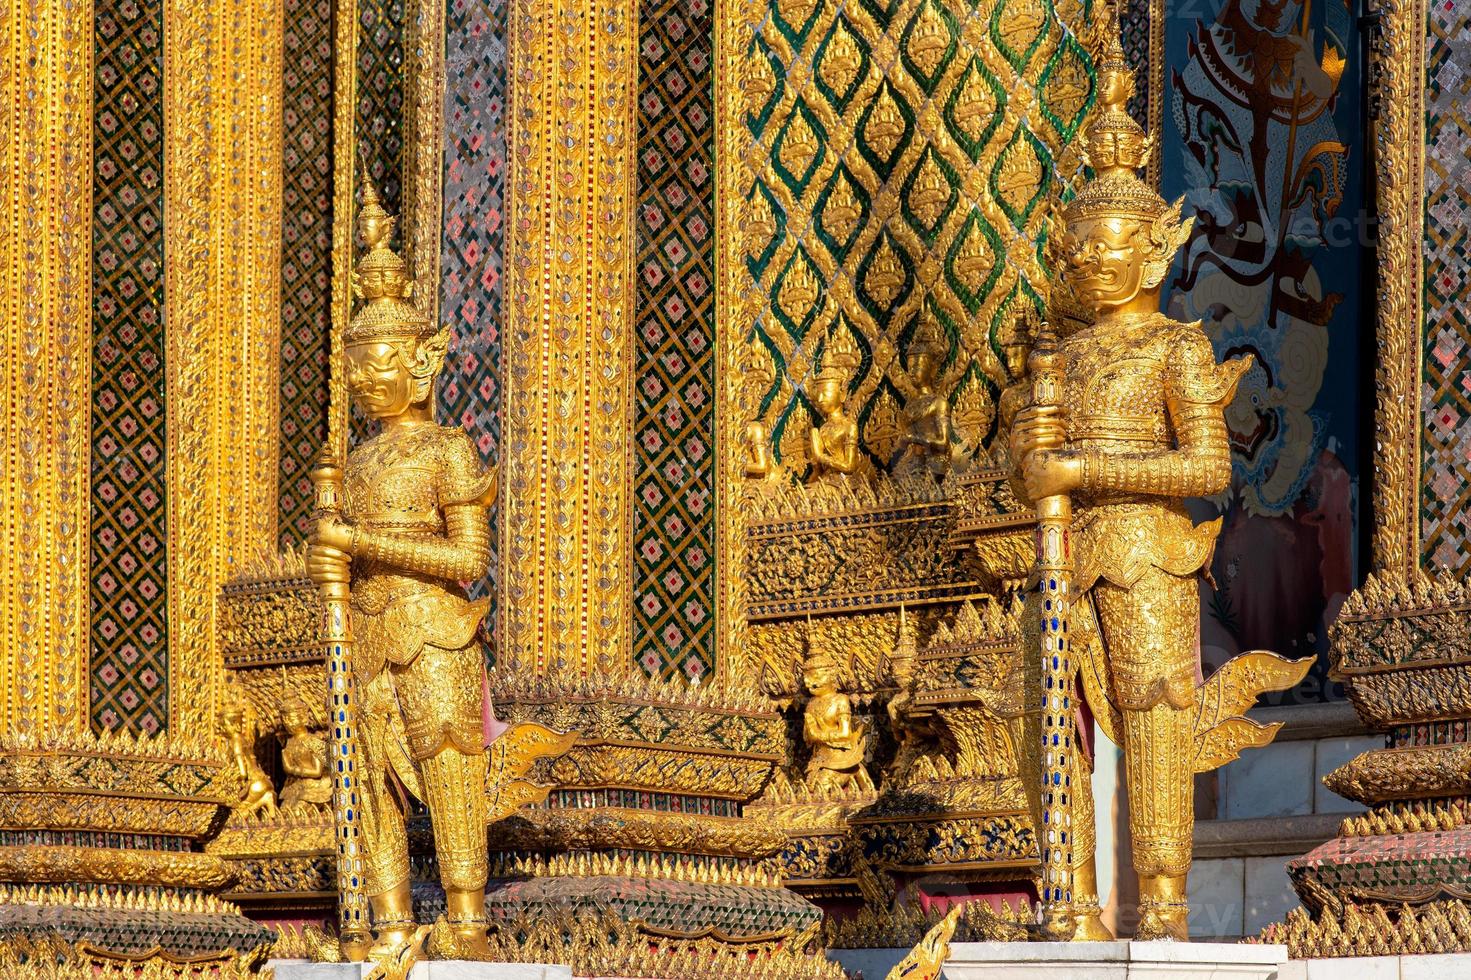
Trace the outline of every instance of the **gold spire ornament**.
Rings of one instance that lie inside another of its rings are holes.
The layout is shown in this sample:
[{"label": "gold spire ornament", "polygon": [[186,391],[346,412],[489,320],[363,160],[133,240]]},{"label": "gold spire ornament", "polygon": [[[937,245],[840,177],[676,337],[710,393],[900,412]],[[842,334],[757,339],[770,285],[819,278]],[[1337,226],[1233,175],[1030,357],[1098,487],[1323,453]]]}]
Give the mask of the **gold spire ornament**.
[{"label": "gold spire ornament", "polygon": [[[1196,525],[1184,507],[1185,498],[1219,494],[1230,484],[1231,455],[1223,413],[1250,358],[1219,364],[1201,325],[1181,323],[1161,313],[1161,284],[1191,225],[1134,172],[1147,162],[1153,142],[1124,109],[1134,84],[1118,43],[1116,11],[1110,4],[1110,45],[1099,67],[1100,104],[1086,130],[1086,154],[1097,174],[1064,209],[1059,266],[1062,287],[1082,305],[1082,319],[1060,323],[1060,397],[1043,397],[1023,385],[1009,440],[1015,487],[1022,498],[1036,503],[1070,498],[1074,518],[1059,542],[1073,569],[1068,596],[1051,595],[1040,562],[1024,621],[1030,690],[1046,689],[1042,653],[1059,656],[1042,645],[1054,622],[1046,602],[1069,602],[1065,649],[1072,651],[1061,693],[1070,712],[1069,685],[1076,684],[1105,734],[1123,750],[1140,905],[1136,939],[1188,939],[1186,880],[1191,861],[1194,773],[1216,768],[1246,748],[1268,744],[1277,730],[1240,717],[1261,692],[1289,687],[1304,676],[1312,658],[1292,662],[1258,650],[1239,655],[1199,686],[1199,581],[1210,561],[1221,520]],[[1034,705],[1021,718],[1030,753],[1029,802],[1037,832],[1071,847],[1073,939],[1109,938],[1098,912],[1094,858],[1094,814],[1083,737],[1066,746],[1066,733],[1045,728],[1061,720],[1049,697],[1048,712]],[[1049,786],[1071,784],[1071,814],[1049,811],[1041,780],[1046,767]]]},{"label": "gold spire ornament", "polygon": [[[519,779],[537,758],[564,753],[574,738],[530,723],[506,728],[492,714],[479,627],[490,600],[471,601],[462,584],[485,576],[490,560],[489,506],[496,494],[496,473],[486,470],[470,437],[461,428],[436,424],[433,403],[434,383],[446,356],[448,331],[437,329],[411,301],[413,286],[404,261],[390,246],[394,224],[371,187],[365,187],[358,228],[367,250],[354,271],[354,293],[364,302],[344,331],[346,387],[363,411],[381,424],[381,432],[357,446],[341,467],[326,459],[313,475],[318,487],[319,515],[309,541],[308,572],[322,589],[328,610],[329,673],[333,678],[333,758],[356,759],[356,778],[333,796],[339,827],[355,825],[360,863],[352,880],[368,892],[375,931],[371,957],[385,963],[418,948],[429,931],[415,922],[410,894],[406,791],[428,807],[447,910],[442,936],[456,959],[489,957],[484,891],[488,872],[486,823],[525,803],[545,798],[547,789]],[[355,698],[339,697],[338,683],[345,681]],[[339,850],[354,843],[339,833]]]}]

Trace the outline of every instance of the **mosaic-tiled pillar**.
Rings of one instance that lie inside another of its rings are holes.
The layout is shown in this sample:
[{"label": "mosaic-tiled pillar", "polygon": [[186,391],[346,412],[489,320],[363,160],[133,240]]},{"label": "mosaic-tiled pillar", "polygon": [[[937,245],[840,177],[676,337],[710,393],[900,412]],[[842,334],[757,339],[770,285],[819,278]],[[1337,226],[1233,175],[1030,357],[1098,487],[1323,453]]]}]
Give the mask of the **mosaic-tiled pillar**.
[{"label": "mosaic-tiled pillar", "polygon": [[565,3],[535,3],[513,8],[511,20],[510,202],[505,264],[507,288],[504,363],[500,578],[499,658],[521,670],[573,677],[633,671],[629,648],[632,607],[628,570],[629,509],[629,362],[633,325],[633,233],[638,13],[634,4],[579,0]]},{"label": "mosaic-tiled pillar", "polygon": [[1465,70],[1471,55],[1471,10],[1460,4],[1429,3],[1424,50],[1424,153],[1420,166],[1425,204],[1423,223],[1423,422],[1420,470],[1420,526],[1422,565],[1461,577],[1471,570],[1471,460],[1465,451],[1471,443],[1471,314],[1466,303],[1471,280],[1471,252],[1464,233],[1471,220],[1471,168],[1466,149],[1471,146],[1471,120],[1465,108],[1471,99],[1471,74]]},{"label": "mosaic-tiled pillar", "polygon": [[281,548],[298,546],[307,536],[313,499],[308,471],[326,436],[329,331],[330,327],[333,142],[332,135],[333,5],[330,0],[304,0],[285,5],[282,76],[282,179],[280,439],[280,501],[278,543]]},{"label": "mosaic-tiled pillar", "polygon": [[632,473],[633,658],[651,677],[699,679],[711,674],[716,662],[716,388],[714,234],[714,10],[710,0],[651,0],[640,5],[635,299]]},{"label": "mosaic-tiled pillar", "polygon": [[92,210],[93,296],[91,542],[92,712],[95,723],[106,730],[126,726],[152,734],[167,725],[168,632],[166,623],[168,577],[166,395],[167,382],[164,283],[163,0],[135,4],[102,2],[96,8],[94,193]]},{"label": "mosaic-tiled pillar", "polygon": [[[505,235],[506,133],[506,0],[449,0],[444,5],[443,47],[444,87],[439,118],[442,129],[441,207],[434,210],[438,228],[439,321],[451,330],[451,345],[438,391],[440,421],[466,429],[487,465],[499,463],[502,437],[503,254]],[[485,630],[494,634],[499,558],[493,553],[490,572],[471,591],[491,598],[493,606]],[[500,520],[499,507],[491,508],[492,523]]]}]

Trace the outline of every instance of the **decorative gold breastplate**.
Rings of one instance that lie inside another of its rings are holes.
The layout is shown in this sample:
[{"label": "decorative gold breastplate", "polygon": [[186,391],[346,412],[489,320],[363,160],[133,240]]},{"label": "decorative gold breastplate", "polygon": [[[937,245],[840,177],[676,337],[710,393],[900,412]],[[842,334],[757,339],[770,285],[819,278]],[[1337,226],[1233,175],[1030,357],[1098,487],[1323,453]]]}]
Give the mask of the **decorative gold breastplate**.
[{"label": "decorative gold breastplate", "polygon": [[1142,331],[1128,330],[1106,338],[1081,335],[1070,340],[1063,350],[1067,361],[1067,378],[1064,388],[1064,404],[1068,406],[1068,437],[1070,445],[1094,447],[1107,451],[1134,452],[1173,448],[1174,443],[1165,397],[1166,384],[1164,352],[1158,339],[1140,335]]},{"label": "decorative gold breastplate", "polygon": [[[365,529],[389,531],[401,535],[438,535],[444,532],[444,523],[438,500],[436,458],[423,450],[431,435],[428,431],[390,439],[381,436],[364,444],[350,455],[345,476],[345,512],[350,521]],[[429,593],[452,595],[456,593],[441,582],[363,560],[355,563],[351,590],[354,609],[376,615],[398,600]]]}]

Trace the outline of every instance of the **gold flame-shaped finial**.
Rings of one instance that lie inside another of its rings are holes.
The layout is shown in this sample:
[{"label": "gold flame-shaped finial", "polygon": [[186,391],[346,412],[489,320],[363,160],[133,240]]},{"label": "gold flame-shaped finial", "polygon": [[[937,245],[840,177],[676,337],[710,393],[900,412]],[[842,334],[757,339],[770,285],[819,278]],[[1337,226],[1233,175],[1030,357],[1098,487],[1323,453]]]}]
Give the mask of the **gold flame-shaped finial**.
[{"label": "gold flame-shaped finial", "polygon": [[363,203],[358,215],[358,233],[367,249],[353,271],[353,293],[365,303],[353,317],[344,334],[344,342],[348,344],[401,341],[425,338],[435,333],[433,326],[411,301],[414,284],[408,273],[407,263],[390,245],[397,219],[385,209],[372,182],[365,179],[362,190]]}]

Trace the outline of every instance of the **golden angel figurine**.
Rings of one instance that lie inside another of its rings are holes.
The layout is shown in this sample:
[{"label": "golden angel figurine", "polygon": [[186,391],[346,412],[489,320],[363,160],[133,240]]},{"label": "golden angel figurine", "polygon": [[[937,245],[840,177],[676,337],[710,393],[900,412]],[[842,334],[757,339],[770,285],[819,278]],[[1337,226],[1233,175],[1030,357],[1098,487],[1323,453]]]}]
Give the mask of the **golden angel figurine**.
[{"label": "golden angel figurine", "polygon": [[860,463],[857,422],[847,414],[846,401],[853,374],[862,361],[849,331],[836,324],[828,333],[820,369],[811,395],[814,406],[822,418],[821,424],[812,427],[809,439],[809,454],[812,470],[809,483],[847,483],[858,471]]},{"label": "golden angel figurine", "polygon": [[872,792],[875,787],[865,765],[867,742],[866,726],[853,720],[851,698],[837,689],[837,666],[830,652],[825,647],[811,651],[805,665],[803,679],[811,697],[804,711],[803,728],[804,740],[811,750],[805,780],[810,789],[840,795],[858,792]]},{"label": "golden angel figurine", "polygon": [[945,334],[936,316],[927,308],[920,313],[919,322],[907,348],[908,369],[915,391],[905,400],[899,458],[894,467],[895,476],[927,474],[942,480],[950,468],[952,453],[951,440],[952,432],[950,402],[944,393],[938,390],[938,376],[948,351]]},{"label": "golden angel figurine", "polygon": [[323,733],[311,730],[309,705],[298,695],[293,695],[285,703],[283,710],[283,722],[287,735],[282,751],[281,761],[286,777],[281,793],[280,806],[288,810],[318,810],[330,804],[332,793],[331,777],[328,768],[328,743]]},{"label": "golden angel figurine", "polygon": [[234,767],[244,786],[244,796],[235,806],[233,812],[236,817],[250,815],[258,811],[271,812],[276,809],[277,801],[273,785],[259,763],[255,754],[258,731],[256,719],[245,694],[237,682],[231,681],[225,687],[223,703],[218,720],[221,733],[225,738]]},{"label": "golden angel figurine", "polygon": [[[1199,578],[1207,574],[1220,521],[1196,525],[1185,510],[1184,499],[1220,493],[1228,484],[1232,465],[1224,414],[1249,359],[1218,362],[1200,324],[1176,322],[1160,312],[1162,281],[1191,224],[1134,173],[1147,159],[1151,142],[1124,108],[1134,86],[1114,28],[1111,45],[1100,67],[1100,106],[1087,131],[1087,151],[1096,176],[1065,209],[1061,278],[1093,320],[1063,337],[1060,354],[1065,374],[1059,406],[1034,406],[1024,393],[1011,428],[1010,448],[1021,491],[1031,501],[1064,494],[1073,499],[1074,600],[1070,625],[1073,656],[1087,705],[1111,740],[1122,747],[1140,902],[1137,939],[1187,939],[1186,877],[1191,863],[1194,774],[1229,762],[1241,748],[1268,744],[1277,729],[1239,717],[1262,691],[1291,687],[1306,671],[1307,661],[1289,662],[1265,652],[1243,653],[1199,686]],[[1074,752],[1074,939],[1112,938],[1099,919],[1093,860],[1093,806],[1086,773]],[[1027,617],[1027,705],[1041,684],[1037,637],[1042,612],[1034,595]],[[1026,716],[1022,746],[1040,753],[1040,719],[1034,707]],[[1039,778],[1026,781],[1038,830]]]},{"label": "golden angel figurine", "polygon": [[365,189],[359,230],[369,249],[355,269],[354,289],[364,302],[344,333],[348,390],[365,413],[382,424],[380,433],[353,449],[344,467],[342,513],[321,517],[310,536],[308,571],[319,584],[350,578],[361,831],[366,879],[376,932],[373,955],[389,955],[412,940],[417,930],[411,903],[405,795],[406,790],[428,806],[450,930],[466,958],[488,956],[484,894],[487,879],[488,747],[505,728],[492,715],[479,628],[489,600],[471,601],[461,583],[483,577],[491,561],[488,509],[497,485],[465,431],[435,423],[433,389],[446,354],[447,332],[436,327],[411,303],[406,263],[388,246],[394,224],[370,186]]}]

